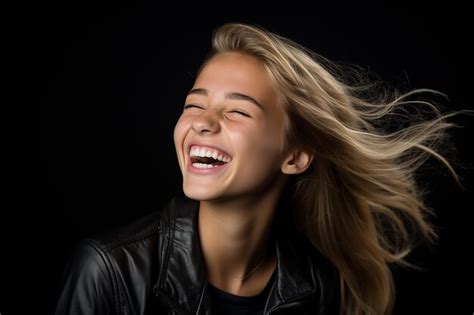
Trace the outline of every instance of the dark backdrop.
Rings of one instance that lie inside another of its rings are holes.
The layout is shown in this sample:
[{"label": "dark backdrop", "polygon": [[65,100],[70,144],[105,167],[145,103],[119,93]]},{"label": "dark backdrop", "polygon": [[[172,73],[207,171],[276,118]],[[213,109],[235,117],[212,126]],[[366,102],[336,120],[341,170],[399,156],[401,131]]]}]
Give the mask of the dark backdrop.
[{"label": "dark backdrop", "polygon": [[[35,8],[29,29],[34,36],[29,56],[35,62],[31,72],[34,83],[31,108],[40,108],[40,130],[31,131],[30,137],[40,136],[39,179],[28,173],[21,180],[32,183],[2,222],[7,226],[2,231],[2,256],[0,314],[47,314],[52,312],[58,293],[62,271],[72,247],[83,237],[121,224],[160,208],[171,196],[181,192],[181,180],[172,140],[172,133],[187,91],[192,85],[194,72],[209,49],[211,32],[218,25],[230,21],[255,23],[294,40],[332,60],[359,65],[379,75],[381,79],[401,89],[432,88],[446,93],[450,100],[442,100],[448,110],[471,108],[467,66],[472,55],[467,9],[451,2],[443,5],[371,2],[352,4],[275,4],[258,8],[238,2],[207,4],[179,4],[166,8],[160,4],[86,1],[82,2],[57,2]],[[460,117],[452,120],[465,126],[453,131],[453,141],[458,149],[457,160],[465,166],[456,170],[465,176],[465,191],[457,186],[439,163],[421,177],[430,189],[428,204],[435,208],[441,238],[436,248],[419,247],[411,259],[425,268],[424,272],[401,270],[397,275],[398,296],[395,314],[420,313],[472,314],[472,260],[467,253],[472,251],[471,231],[471,206],[465,202],[472,193],[472,171],[466,165],[472,162],[469,139],[472,135],[471,120]]]}]

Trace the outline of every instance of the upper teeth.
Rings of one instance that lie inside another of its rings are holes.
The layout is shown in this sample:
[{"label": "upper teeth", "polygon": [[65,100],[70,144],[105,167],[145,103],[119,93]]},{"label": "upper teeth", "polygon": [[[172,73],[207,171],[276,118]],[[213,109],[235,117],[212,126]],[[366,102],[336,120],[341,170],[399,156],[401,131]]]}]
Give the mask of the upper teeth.
[{"label": "upper teeth", "polygon": [[231,159],[223,155],[218,151],[214,149],[195,146],[193,146],[190,151],[190,156],[193,157],[212,157],[212,158],[226,163],[230,161]]}]

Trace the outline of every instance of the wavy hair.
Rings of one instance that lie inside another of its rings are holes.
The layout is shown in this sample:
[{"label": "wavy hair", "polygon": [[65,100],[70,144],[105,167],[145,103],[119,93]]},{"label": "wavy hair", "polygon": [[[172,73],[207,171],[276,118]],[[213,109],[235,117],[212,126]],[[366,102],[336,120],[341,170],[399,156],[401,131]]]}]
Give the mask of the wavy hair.
[{"label": "wavy hair", "polygon": [[[427,192],[415,182],[416,171],[431,156],[442,162],[461,186],[460,179],[450,163],[438,150],[448,137],[447,129],[457,125],[447,122],[448,118],[462,111],[443,114],[432,102],[413,98],[424,93],[446,96],[436,90],[418,89],[403,94],[394,89],[390,90],[365,77],[360,68],[337,64],[288,39],[256,26],[237,23],[228,23],[214,30],[211,50],[198,72],[217,54],[227,52],[238,52],[252,56],[261,62],[276,87],[279,100],[289,117],[285,150],[298,147],[315,155],[312,164],[304,173],[292,177],[289,183],[292,194],[293,215],[296,226],[309,241],[338,268],[340,277],[340,314],[391,314],[394,305],[395,287],[390,264],[416,267],[407,261],[407,256],[419,239],[434,242],[438,236],[429,218],[434,212],[424,201]],[[396,125],[408,122],[408,126],[391,131],[390,121]],[[423,110],[434,114],[434,118],[424,119]]]}]

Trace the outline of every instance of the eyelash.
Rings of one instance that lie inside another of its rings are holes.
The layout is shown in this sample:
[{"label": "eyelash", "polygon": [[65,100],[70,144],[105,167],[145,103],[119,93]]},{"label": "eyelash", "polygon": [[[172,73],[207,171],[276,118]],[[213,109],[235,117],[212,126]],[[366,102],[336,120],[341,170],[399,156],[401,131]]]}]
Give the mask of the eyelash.
[{"label": "eyelash", "polygon": [[[236,110],[234,110],[230,112],[234,112],[246,117],[252,117],[246,113]],[[192,104],[187,104],[189,105],[185,105],[184,108],[185,109],[189,108],[194,107],[202,109],[202,107]]]},{"label": "eyelash", "polygon": [[189,105],[185,105],[184,108],[185,109],[193,107],[200,108],[202,109],[202,107],[192,104],[187,104]]},{"label": "eyelash", "polygon": [[235,110],[234,110],[230,112],[235,112],[246,117],[251,117],[251,116],[243,112]]}]

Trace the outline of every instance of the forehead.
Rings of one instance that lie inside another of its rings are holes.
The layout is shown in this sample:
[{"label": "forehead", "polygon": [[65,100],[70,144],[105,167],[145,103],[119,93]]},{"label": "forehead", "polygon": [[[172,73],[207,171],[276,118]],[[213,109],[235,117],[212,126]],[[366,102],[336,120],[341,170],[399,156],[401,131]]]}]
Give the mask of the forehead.
[{"label": "forehead", "polygon": [[273,104],[276,100],[276,93],[272,82],[263,64],[254,57],[240,53],[234,52],[226,52],[214,56],[204,67],[196,80],[194,87],[208,89],[210,93],[229,92],[238,92],[249,95],[258,99],[265,103],[269,102]]}]

